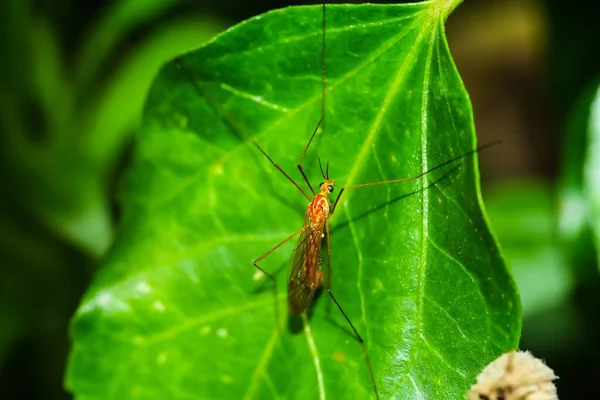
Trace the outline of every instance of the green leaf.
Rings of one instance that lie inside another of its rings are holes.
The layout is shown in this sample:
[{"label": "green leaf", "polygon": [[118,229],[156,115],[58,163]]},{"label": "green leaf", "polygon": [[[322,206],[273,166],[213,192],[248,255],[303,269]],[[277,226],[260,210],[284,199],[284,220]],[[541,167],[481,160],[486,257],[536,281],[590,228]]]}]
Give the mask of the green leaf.
[{"label": "green leaf", "polygon": [[[320,78],[321,8],[312,6],[279,9],[237,25],[182,60],[185,71],[174,61],[163,68],[149,93],[144,122],[123,196],[124,214],[117,241],[74,318],[72,330],[74,344],[66,384],[80,399],[166,398],[305,399],[324,398],[363,399],[373,397],[368,370],[359,344],[326,292],[315,300],[309,324],[297,326],[282,312],[281,333],[276,328],[271,283],[254,270],[251,262],[301,227],[307,201],[251,144],[252,137],[301,184],[295,165],[320,116]],[[331,290],[366,341],[381,398],[460,398],[483,366],[501,353],[517,346],[520,330],[520,301],[482,213],[475,156],[467,158],[416,181],[347,191],[331,221]],[[475,147],[471,105],[448,50],[443,28],[451,3],[425,2],[406,5],[327,6],[327,102],[325,124],[302,163],[314,185],[321,179],[317,157],[330,162],[330,175],[338,181],[336,191],[349,184],[413,176]],[[293,241],[273,252],[261,265],[277,275],[280,310],[285,310],[285,283]]]},{"label": "green leaf", "polygon": [[43,15],[37,15],[26,2],[11,2],[6,14],[12,22],[8,25],[0,23],[13,40],[14,47],[19,49],[19,57],[8,57],[5,67],[9,73],[1,75],[9,83],[0,92],[0,155],[4,163],[0,178],[6,187],[5,199],[30,215],[43,226],[75,244],[91,256],[97,256],[108,247],[111,231],[108,217],[109,211],[96,169],[77,139],[81,133],[81,125],[74,123],[72,89],[65,74],[58,36],[51,24]]},{"label": "green leaf", "polygon": [[573,285],[573,278],[563,249],[557,235],[558,210],[554,189],[544,182],[532,180],[506,182],[494,186],[484,194],[485,203],[491,223],[501,245],[508,264],[518,286],[525,317],[551,309],[563,303],[571,292]]},{"label": "green leaf", "polygon": [[591,104],[589,118],[587,133],[587,148],[584,166],[584,188],[589,205],[590,211],[590,225],[595,239],[596,251],[599,257],[600,262],[600,86],[598,86]]},{"label": "green leaf", "polygon": [[[206,41],[217,32],[218,24],[191,13],[184,17],[166,19],[123,57],[112,79],[103,78],[102,90],[85,92],[66,75],[59,42],[50,22],[34,13],[26,4],[3,7],[12,17],[9,25],[0,23],[7,37],[14,37],[24,45],[18,46],[23,57],[8,57],[15,62],[4,65],[8,70],[2,77],[8,83],[0,93],[0,129],[4,135],[0,135],[0,153],[6,167],[0,174],[7,189],[8,197],[48,229],[73,244],[93,258],[99,258],[105,253],[113,238],[113,226],[109,200],[106,195],[108,182],[114,173],[124,148],[134,131],[139,128],[144,100],[152,80],[163,63],[175,55]],[[131,0],[129,6],[119,12],[120,19],[139,21],[142,12],[154,15],[165,7],[152,12],[141,10],[143,1]]]},{"label": "green leaf", "polygon": [[89,31],[86,40],[80,51],[77,62],[77,68],[75,80],[80,87],[86,87],[97,72],[103,60],[117,44],[128,32],[162,14],[166,14],[169,10],[182,3],[180,0],[118,0],[111,3]]},{"label": "green leaf", "polygon": [[600,128],[598,128],[598,81],[594,81],[582,92],[576,104],[571,111],[564,130],[563,138],[561,174],[558,188],[560,205],[559,226],[560,236],[571,260],[571,264],[580,281],[586,281],[597,274],[598,256],[600,248],[600,215],[599,208],[600,200],[597,171],[597,161],[599,149],[598,142]]},{"label": "green leaf", "polygon": [[87,113],[88,117],[82,123],[88,133],[87,141],[91,144],[88,156],[94,159],[105,168],[112,166],[132,132],[139,129],[144,101],[153,79],[164,62],[185,51],[207,41],[219,31],[218,23],[201,19],[192,14],[192,16],[169,20],[159,27],[122,60],[115,74],[97,101],[92,102]]}]

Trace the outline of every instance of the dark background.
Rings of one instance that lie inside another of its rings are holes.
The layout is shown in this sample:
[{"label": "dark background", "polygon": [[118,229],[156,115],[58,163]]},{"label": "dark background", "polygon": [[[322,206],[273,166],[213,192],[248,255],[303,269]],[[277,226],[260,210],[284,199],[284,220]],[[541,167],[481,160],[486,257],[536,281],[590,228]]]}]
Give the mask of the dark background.
[{"label": "dark background", "polygon": [[[96,111],[111,102],[109,94],[128,64],[136,71],[136,57],[174,27],[189,23],[198,38],[206,38],[242,20],[276,8],[309,2],[255,1],[180,1],[145,16],[144,1],[40,1],[6,0],[0,3],[0,152],[2,159],[0,174],[0,399],[63,399],[71,397],[61,388],[69,348],[68,323],[109,242],[120,212],[116,189],[130,150],[132,136],[138,125],[144,90],[151,80],[124,91],[118,98],[131,106],[122,123],[108,126],[117,133],[112,144],[95,147],[93,132],[103,126]],[[479,143],[502,139],[503,145],[480,155],[483,192],[492,223],[523,296],[524,321],[521,347],[546,360],[560,378],[557,383],[561,400],[578,398],[580,388],[600,377],[597,311],[600,305],[597,257],[589,230],[579,218],[565,211],[566,194],[581,187],[581,152],[585,149],[584,120],[590,94],[598,82],[600,45],[596,31],[599,3],[574,6],[559,0],[466,0],[451,16],[446,27],[451,50],[472,100]],[[144,63],[149,77],[173,54],[195,47],[191,36],[183,32],[166,43],[173,46]],[[129,20],[127,12],[114,10],[125,4],[137,5],[137,17]]]}]

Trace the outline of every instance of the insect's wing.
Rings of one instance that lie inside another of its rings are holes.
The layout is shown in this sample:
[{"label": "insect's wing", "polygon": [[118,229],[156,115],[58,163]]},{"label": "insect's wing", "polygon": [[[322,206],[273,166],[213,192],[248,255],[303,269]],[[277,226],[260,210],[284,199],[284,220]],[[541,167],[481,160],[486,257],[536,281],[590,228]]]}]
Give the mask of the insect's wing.
[{"label": "insect's wing", "polygon": [[307,309],[315,293],[316,289],[320,286],[322,279],[321,263],[322,227],[311,226],[306,220],[304,227],[293,253],[291,270],[288,282],[288,305],[290,313],[294,315],[298,315]]}]

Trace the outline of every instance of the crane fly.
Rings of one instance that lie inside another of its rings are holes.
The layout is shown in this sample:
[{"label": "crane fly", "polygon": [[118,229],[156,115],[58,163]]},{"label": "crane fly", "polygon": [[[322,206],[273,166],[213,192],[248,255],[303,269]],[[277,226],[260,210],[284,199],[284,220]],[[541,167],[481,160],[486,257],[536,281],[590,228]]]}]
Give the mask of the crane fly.
[{"label": "crane fly", "polygon": [[330,213],[331,205],[327,195],[334,191],[335,182],[329,179],[328,172],[324,174],[321,167],[322,176],[325,180],[319,185],[320,192],[316,194],[307,207],[301,233],[294,251],[288,283],[288,307],[291,315],[299,315],[308,308],[317,289],[322,285],[323,275],[321,267],[322,260],[321,251],[322,241],[325,228],[329,237],[327,219]]},{"label": "crane fly", "polygon": [[325,290],[337,307],[354,333],[362,348],[369,371],[375,397],[379,400],[379,394],[370,360],[364,340],[334,295],[331,290],[331,249],[328,218],[333,215],[342,195],[346,190],[372,186],[412,181],[472,154],[499,143],[499,142],[490,143],[446,161],[420,174],[411,177],[384,181],[359,184],[343,187],[339,192],[334,202],[330,201],[329,196],[334,192],[335,181],[329,178],[329,162],[324,169],[319,158],[319,165],[323,181],[319,184],[317,193],[313,188],[303,168],[302,163],[317,132],[323,124],[325,112],[325,81],[326,75],[325,50],[326,44],[325,35],[326,31],[325,4],[322,4],[322,41],[321,66],[322,70],[321,83],[321,114],[320,119],[311,135],[297,164],[298,169],[311,193],[312,197],[287,173],[274,161],[258,143],[252,142],[275,168],[283,174],[300,192],[309,202],[304,215],[304,221],[301,228],[255,260],[253,264],[258,270],[272,281],[275,294],[275,313],[278,314],[276,280],[274,276],[266,272],[258,263],[264,259],[280,247],[299,235],[297,243],[293,251],[290,272],[287,282],[287,300],[288,310],[291,315],[300,315],[308,309],[317,290],[323,284],[322,255],[322,243],[325,237],[327,248],[327,278],[325,282]]}]

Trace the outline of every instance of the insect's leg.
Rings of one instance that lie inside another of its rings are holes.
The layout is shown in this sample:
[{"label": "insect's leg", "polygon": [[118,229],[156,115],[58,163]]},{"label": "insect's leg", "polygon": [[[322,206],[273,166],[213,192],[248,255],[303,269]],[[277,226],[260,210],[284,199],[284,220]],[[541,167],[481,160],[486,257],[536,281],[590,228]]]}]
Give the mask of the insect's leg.
[{"label": "insect's leg", "polygon": [[274,276],[265,271],[263,268],[258,265],[258,263],[267,257],[276,250],[284,244],[288,242],[293,238],[299,234],[304,228],[300,229],[269,250],[253,262],[254,267],[258,269],[262,273],[272,281],[273,285],[274,294],[275,308],[276,326],[279,327],[279,312],[277,298],[277,282]]},{"label": "insect's leg", "polygon": [[341,306],[331,291],[331,279],[330,281],[331,272],[331,250],[329,228],[329,224],[326,220],[327,249],[328,256],[327,269],[327,277],[326,290],[329,295],[350,326],[356,336],[356,337],[361,345],[369,371],[371,380],[375,393],[376,399],[379,399],[379,395],[377,387],[375,380],[373,371],[368,353],[365,342],[358,332]]},{"label": "insect's leg", "polygon": [[253,141],[254,144],[265,157],[271,162],[273,166],[283,174],[310,202],[312,198],[308,196],[304,190],[282,169],[279,165],[274,162],[271,158],[258,144],[258,143]]},{"label": "insect's leg", "polygon": [[[269,161],[306,197],[309,201],[312,200],[300,186],[279,166],[275,163],[267,153],[254,141],[253,142],[254,144]],[[184,72],[188,77],[193,86],[198,92],[201,96],[206,97],[210,99],[208,93],[199,86],[196,82],[196,80],[189,69],[188,69],[180,58],[176,58],[177,63]],[[236,127],[236,131],[240,131],[244,135],[243,139],[247,139],[250,135],[245,134],[238,124],[234,124]]]},{"label": "insect's leg", "polygon": [[339,200],[344,192],[346,188],[342,188],[338,194],[334,203],[330,211],[330,215],[334,215],[333,214],[335,211]]},{"label": "insect's leg", "polygon": [[310,189],[314,197],[315,193],[316,194],[307,177],[304,171],[302,166],[302,162],[313,139],[323,120],[323,115],[322,115],[305,148],[298,162],[297,167],[301,174],[305,182]]},{"label": "insect's leg", "polygon": [[[370,186],[370,184],[366,184],[364,185],[348,186],[341,189],[339,193],[330,210],[329,216],[333,214],[337,208],[337,205],[342,194],[346,189],[350,189],[359,188],[365,186]],[[460,164],[451,169],[440,178],[432,182],[431,185],[426,186],[425,188],[428,188],[448,177],[448,176],[461,167]],[[388,181],[376,183],[379,184],[385,184],[396,183],[402,181],[412,180],[416,178],[408,178],[410,179],[402,180]]]},{"label": "insect's leg", "polygon": [[326,20],[325,9],[326,11],[325,2],[322,5],[322,32],[321,55],[321,71],[322,75],[321,78],[321,113],[320,118],[299,160],[297,164],[298,169],[302,175],[304,180],[314,196],[315,192],[310,183],[302,167],[302,162],[305,157],[309,147],[323,122],[325,114],[325,91],[326,69],[326,62],[325,58],[326,46]]}]

